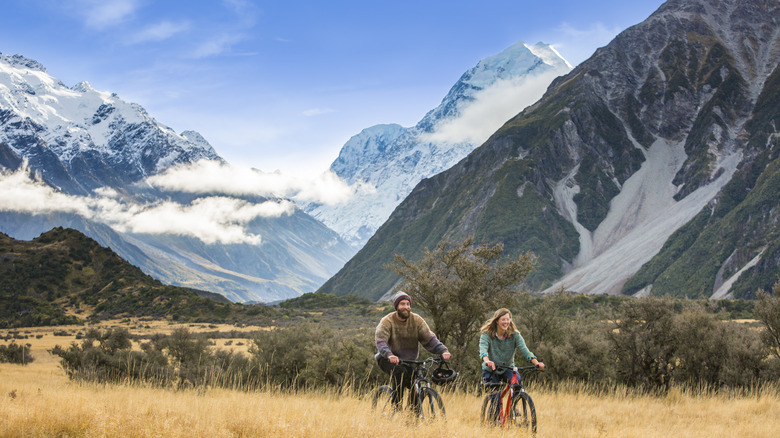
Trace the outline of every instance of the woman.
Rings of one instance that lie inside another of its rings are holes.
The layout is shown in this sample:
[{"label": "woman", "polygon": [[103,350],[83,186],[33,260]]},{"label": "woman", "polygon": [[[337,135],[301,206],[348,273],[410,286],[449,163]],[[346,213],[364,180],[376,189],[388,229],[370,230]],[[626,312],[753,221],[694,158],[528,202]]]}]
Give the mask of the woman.
[{"label": "woman", "polygon": [[[527,361],[543,370],[544,364],[538,361],[536,357],[527,347],[523,338],[512,321],[511,313],[507,308],[501,308],[482,326],[479,344],[480,355],[482,360],[482,371],[483,379],[487,381],[496,382],[500,379],[509,382],[513,373],[515,351],[518,350]],[[500,376],[494,373],[497,365],[506,369]]]}]

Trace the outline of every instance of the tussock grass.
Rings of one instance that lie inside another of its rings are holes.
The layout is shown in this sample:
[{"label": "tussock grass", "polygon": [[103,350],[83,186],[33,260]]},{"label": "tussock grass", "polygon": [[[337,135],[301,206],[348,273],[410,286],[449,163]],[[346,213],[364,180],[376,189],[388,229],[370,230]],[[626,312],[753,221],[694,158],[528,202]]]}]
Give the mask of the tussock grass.
[{"label": "tussock grass", "polygon": [[[36,361],[28,366],[0,364],[0,437],[239,437],[262,436],[327,437],[367,437],[402,436],[428,437],[521,436],[518,432],[482,427],[478,420],[481,398],[477,394],[443,391],[447,420],[421,424],[403,415],[388,419],[377,417],[371,410],[369,396],[353,391],[286,391],[279,388],[250,392],[223,389],[187,390],[178,391],[134,385],[105,385],[70,382],[59,367],[56,358],[41,350],[34,350]],[[687,437],[730,437],[735,435],[755,437],[776,437],[780,426],[780,388],[776,386],[734,394],[675,389],[664,396],[646,396],[624,389],[598,390],[573,383],[552,388],[529,388],[537,407],[540,437],[664,437],[672,434]]]}]

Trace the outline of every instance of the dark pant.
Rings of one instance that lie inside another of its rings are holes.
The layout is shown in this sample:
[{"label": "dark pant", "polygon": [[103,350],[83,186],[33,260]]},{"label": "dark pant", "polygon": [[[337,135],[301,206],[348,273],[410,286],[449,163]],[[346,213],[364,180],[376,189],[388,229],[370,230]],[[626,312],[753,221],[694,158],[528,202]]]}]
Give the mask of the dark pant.
[{"label": "dark pant", "polygon": [[[404,390],[412,387],[413,370],[411,367],[401,364],[394,365],[386,358],[381,356],[377,359],[380,369],[391,376],[391,387],[393,390],[392,402],[398,407],[400,407],[402,403]],[[412,390],[412,407],[416,402],[416,395]]]},{"label": "dark pant", "polygon": [[[502,373],[497,373],[483,369],[482,372],[483,381],[493,383],[506,382],[510,382],[514,372],[510,367]],[[491,400],[489,408],[489,412],[491,412],[493,418],[498,418],[501,407],[500,393],[497,392],[491,395]],[[520,377],[518,375],[518,382]]]}]

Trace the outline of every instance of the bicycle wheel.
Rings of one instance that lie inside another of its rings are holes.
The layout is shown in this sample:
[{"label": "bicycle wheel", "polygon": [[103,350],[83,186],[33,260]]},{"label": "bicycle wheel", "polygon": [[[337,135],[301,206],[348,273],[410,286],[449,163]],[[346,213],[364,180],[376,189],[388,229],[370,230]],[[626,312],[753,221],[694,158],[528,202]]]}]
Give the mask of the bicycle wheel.
[{"label": "bicycle wheel", "polygon": [[480,420],[483,425],[494,425],[499,423],[499,417],[500,403],[497,392],[496,394],[487,394],[483,399],[480,415]]},{"label": "bicycle wheel", "polygon": [[516,426],[529,430],[533,433],[536,433],[537,429],[537,419],[534,404],[530,396],[524,392],[517,392],[513,398],[512,403],[511,416],[510,421]]},{"label": "bicycle wheel", "polygon": [[443,402],[439,394],[433,388],[427,387],[423,387],[420,392],[419,409],[418,415],[420,419],[431,420],[437,417],[444,418],[445,412]]},{"label": "bicycle wheel", "polygon": [[395,412],[396,408],[392,400],[393,390],[389,385],[382,385],[375,390],[372,397],[372,408],[378,412],[382,416],[390,416]]}]

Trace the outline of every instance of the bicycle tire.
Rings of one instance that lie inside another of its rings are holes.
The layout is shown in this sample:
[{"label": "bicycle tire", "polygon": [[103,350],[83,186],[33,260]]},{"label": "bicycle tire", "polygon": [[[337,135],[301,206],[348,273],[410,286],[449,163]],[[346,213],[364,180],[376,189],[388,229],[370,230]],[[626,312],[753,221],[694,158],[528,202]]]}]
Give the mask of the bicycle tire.
[{"label": "bicycle tire", "polygon": [[498,397],[497,394],[487,394],[483,399],[482,405],[480,413],[480,420],[483,425],[495,425],[499,423],[499,416],[498,412],[496,408],[500,409],[500,403],[497,407],[491,403],[491,400]]},{"label": "bicycle tire", "polygon": [[530,396],[524,392],[517,392],[513,398],[512,403],[511,416],[510,421],[516,426],[521,428],[530,430],[534,435],[537,431],[537,418],[534,403]]},{"label": "bicycle tire", "polygon": [[445,410],[443,402],[437,391],[429,387],[424,387],[420,389],[419,406],[419,410],[418,414],[421,420],[432,420],[438,417],[444,418],[445,414]]},{"label": "bicycle tire", "polygon": [[374,392],[372,398],[372,409],[376,410],[381,416],[390,416],[395,413],[396,408],[393,403],[392,399],[393,395],[393,389],[388,385],[380,385]]}]

